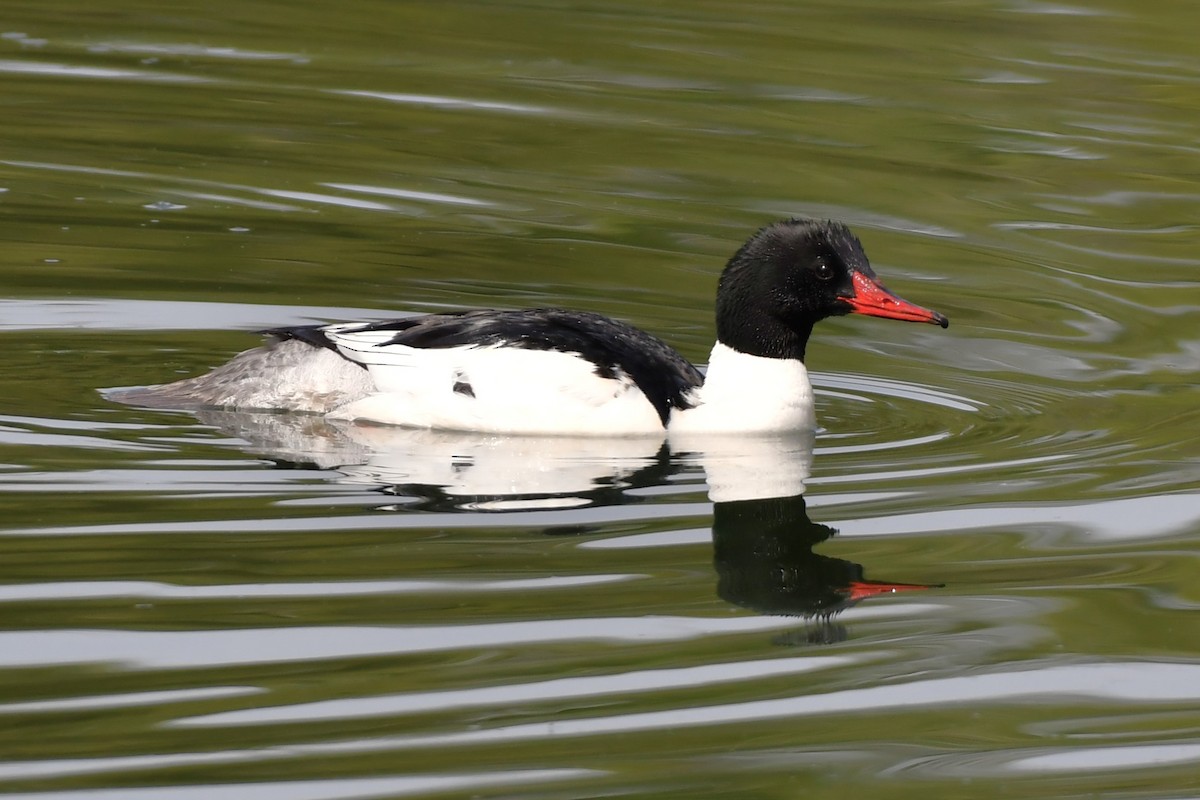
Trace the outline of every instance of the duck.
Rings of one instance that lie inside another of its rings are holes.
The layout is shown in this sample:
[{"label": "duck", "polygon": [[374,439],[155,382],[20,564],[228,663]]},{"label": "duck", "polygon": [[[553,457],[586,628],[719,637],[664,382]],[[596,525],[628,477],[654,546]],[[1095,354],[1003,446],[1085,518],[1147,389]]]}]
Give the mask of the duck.
[{"label": "duck", "polygon": [[816,426],[812,387],[804,360],[813,325],[826,318],[854,314],[948,326],[946,316],[904,300],[886,288],[873,272],[860,241],[842,221],[791,217],[761,227],[734,252],[721,273],[716,296],[716,340],[704,373],[659,337],[628,324],[593,312],[551,308],[451,311],[386,320],[279,327],[261,331],[267,341],[203,375],[164,384],[111,392],[110,398],[147,407],[214,408],[319,414],[333,421],[498,434],[612,436],[775,433],[812,429]]}]

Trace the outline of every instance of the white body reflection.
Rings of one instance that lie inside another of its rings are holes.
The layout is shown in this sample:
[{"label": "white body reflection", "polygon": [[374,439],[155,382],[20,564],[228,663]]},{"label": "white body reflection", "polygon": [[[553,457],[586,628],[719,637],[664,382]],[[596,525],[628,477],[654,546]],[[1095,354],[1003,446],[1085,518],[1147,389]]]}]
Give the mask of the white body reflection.
[{"label": "white body reflection", "polygon": [[333,471],[344,481],[392,487],[393,493],[421,498],[437,494],[462,509],[503,511],[576,506],[603,502],[603,494],[639,487],[661,487],[667,479],[703,470],[713,502],[801,495],[812,464],[813,432],[766,435],[673,435],[669,437],[547,437],[485,434],[344,423],[307,415],[217,411],[195,412],[201,421],[247,442],[251,451],[280,462],[306,464]]}]

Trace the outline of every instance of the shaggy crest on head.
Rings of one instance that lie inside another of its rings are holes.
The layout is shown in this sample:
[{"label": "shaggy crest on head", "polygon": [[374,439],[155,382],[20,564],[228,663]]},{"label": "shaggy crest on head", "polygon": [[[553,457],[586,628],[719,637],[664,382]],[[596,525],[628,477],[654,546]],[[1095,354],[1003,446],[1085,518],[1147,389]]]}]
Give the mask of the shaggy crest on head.
[{"label": "shaggy crest on head", "polygon": [[[856,294],[855,275],[863,276],[872,284],[879,285],[859,240],[842,222],[793,218],[766,225],[754,234],[732,257],[720,279],[717,302],[717,340],[745,354],[771,358],[804,359],[806,345],[814,324],[827,317],[845,315],[857,310],[846,301]],[[928,319],[941,325],[941,315]]]}]

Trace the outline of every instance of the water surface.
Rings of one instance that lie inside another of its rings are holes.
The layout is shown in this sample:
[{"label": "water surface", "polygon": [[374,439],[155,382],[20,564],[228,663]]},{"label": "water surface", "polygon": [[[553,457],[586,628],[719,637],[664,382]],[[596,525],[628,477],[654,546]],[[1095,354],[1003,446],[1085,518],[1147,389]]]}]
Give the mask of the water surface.
[{"label": "water surface", "polygon": [[[903,9],[889,3],[373,3],[210,3],[203,14],[139,1],[103,7],[59,0],[7,10],[0,27],[4,149],[0,157],[0,331],[5,373],[0,438],[0,793],[43,798],[689,797],[1022,796],[1182,797],[1195,793],[1200,669],[1194,572],[1200,523],[1197,234],[1200,67],[1194,40],[1200,14],[1191,4],[1006,2]],[[108,403],[95,390],[192,375],[255,343],[257,328],[465,307],[561,305],[609,313],[655,332],[701,363],[712,341],[712,296],[722,263],[756,226],[793,213],[846,219],[893,290],[950,316],[950,330],[851,317],[822,323],[809,349],[822,427],[813,437],[698,443],[548,441],[344,428],[301,417],[139,410]]]}]

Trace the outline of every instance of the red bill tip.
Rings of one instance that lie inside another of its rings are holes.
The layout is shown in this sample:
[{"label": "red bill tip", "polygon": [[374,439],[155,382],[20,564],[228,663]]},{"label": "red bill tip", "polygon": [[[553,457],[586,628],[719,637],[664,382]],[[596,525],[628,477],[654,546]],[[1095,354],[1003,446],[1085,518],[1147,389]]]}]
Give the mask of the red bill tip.
[{"label": "red bill tip", "polygon": [[853,313],[900,320],[931,323],[946,328],[949,323],[948,319],[938,312],[915,305],[897,296],[882,286],[877,280],[856,271],[853,276],[853,283],[855,292],[854,296],[842,298],[850,307]]}]

